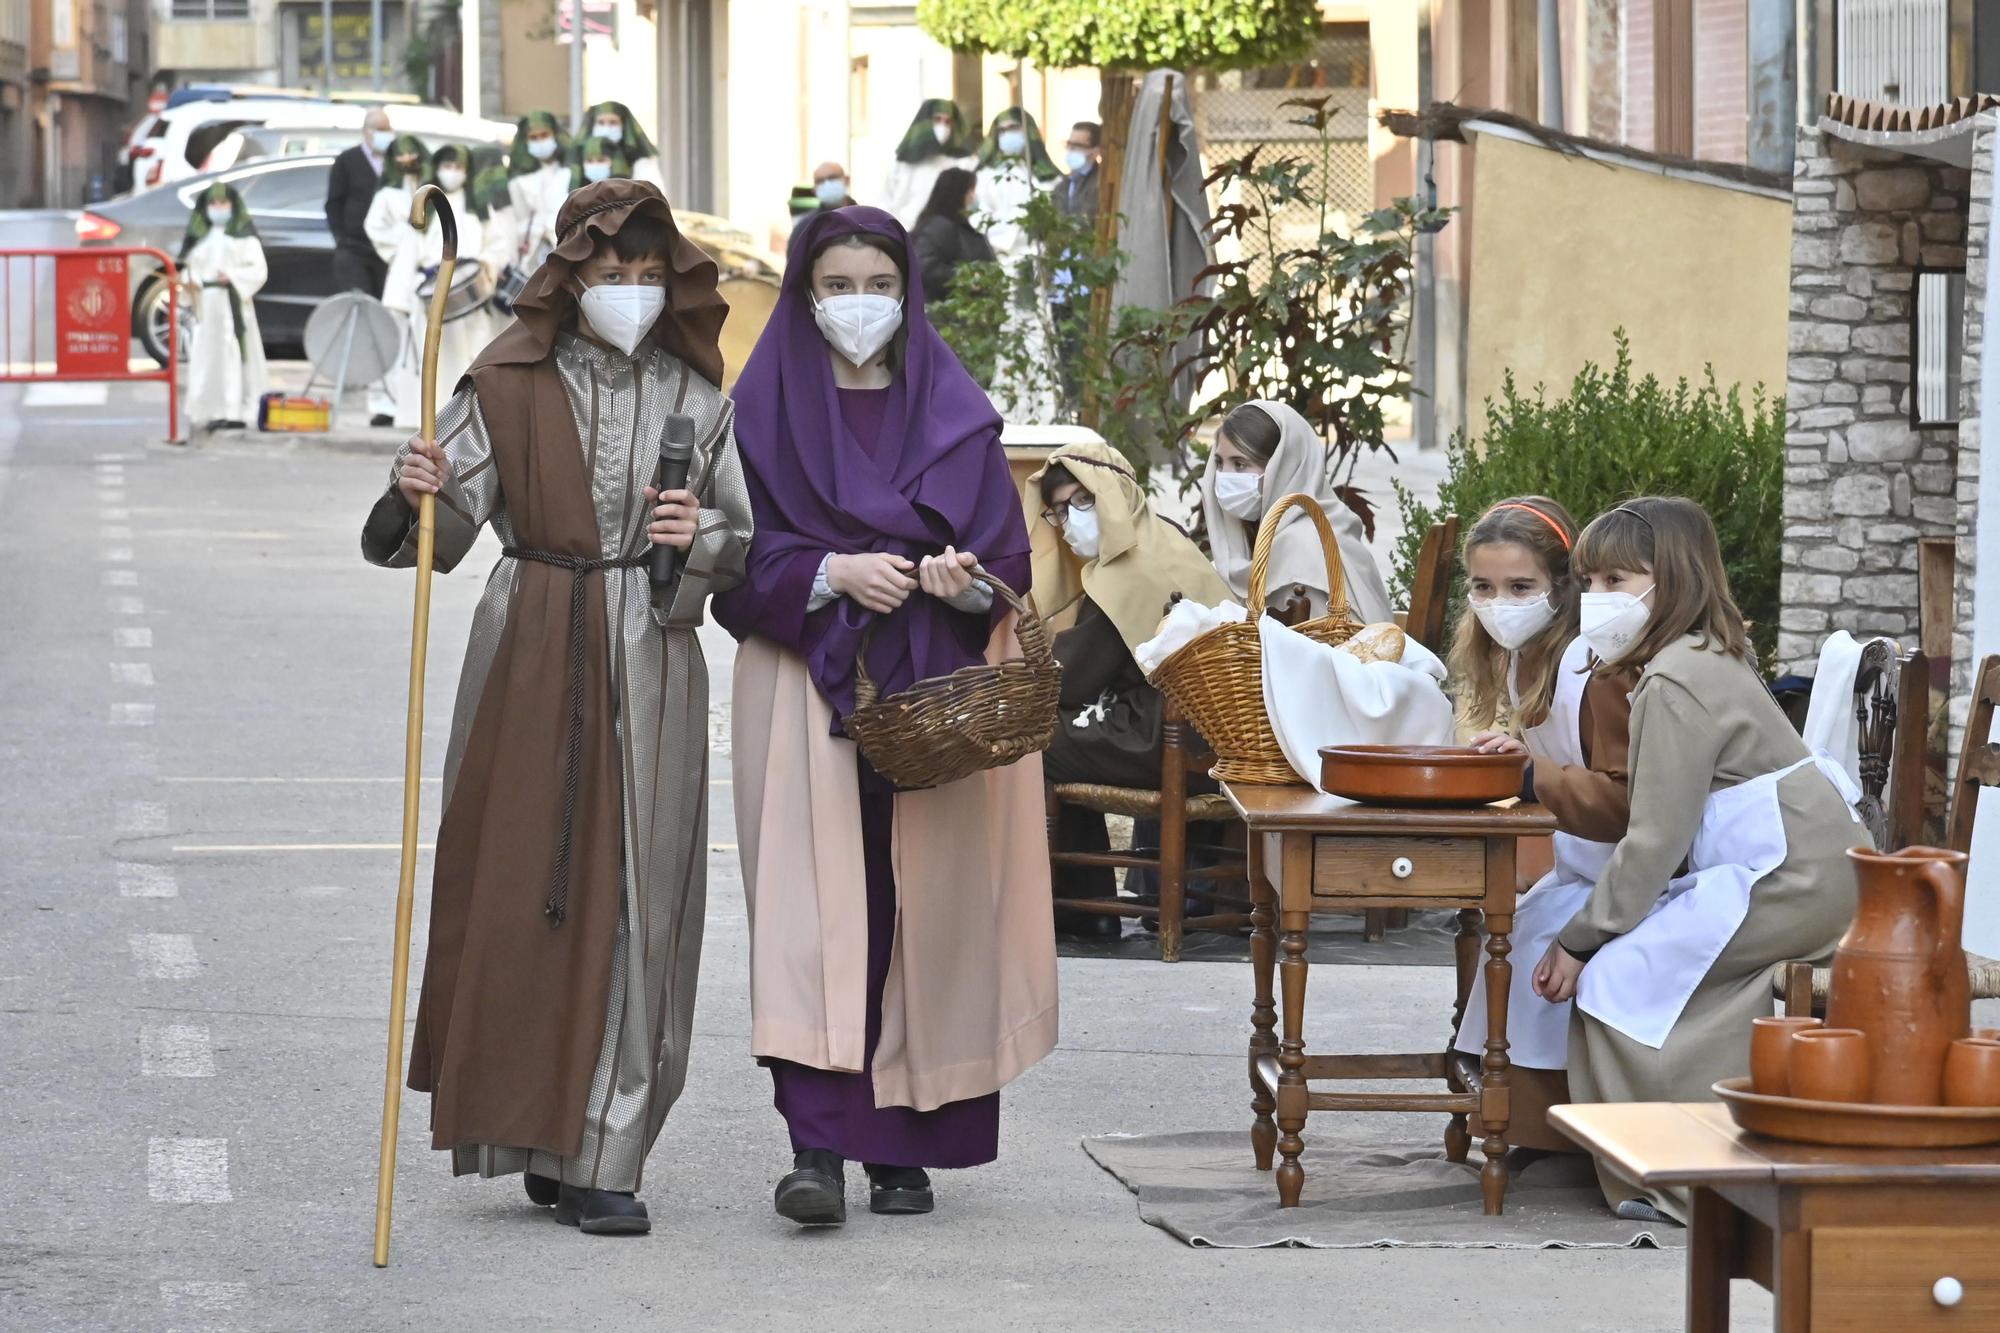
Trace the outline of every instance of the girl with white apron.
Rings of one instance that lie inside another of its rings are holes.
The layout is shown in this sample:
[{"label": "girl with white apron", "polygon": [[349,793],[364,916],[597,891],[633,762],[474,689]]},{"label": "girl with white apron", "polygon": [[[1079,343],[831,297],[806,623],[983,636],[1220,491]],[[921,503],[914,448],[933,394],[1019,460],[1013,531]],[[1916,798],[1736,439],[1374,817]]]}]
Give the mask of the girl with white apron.
[{"label": "girl with white apron", "polygon": [[[1581,629],[1600,660],[1641,668],[1630,721],[1630,822],[1590,895],[1533,970],[1537,992],[1556,1001],[1574,994],[1569,1076],[1573,1101],[1703,1101],[1717,1080],[1747,1074],[1750,1020],[1772,1012],[1772,971],[1785,961],[1827,957],[1853,915],[1856,882],[1844,851],[1867,840],[1850,807],[1854,789],[1838,763],[1809,753],[1758,675],[1742,616],[1730,598],[1713,525],[1701,508],[1686,500],[1650,497],[1627,502],[1597,519],[1578,543],[1575,565],[1593,584],[1581,601]],[[1599,1178],[1609,1204],[1623,1216],[1647,1220],[1685,1215],[1679,1197],[1639,1188],[1599,1161]]]},{"label": "girl with white apron", "polygon": [[514,218],[519,225],[513,261],[530,275],[539,265],[543,245],[553,246],[555,220],[571,189],[572,164],[568,160],[571,143],[554,114],[537,110],[520,119],[509,161],[509,190]]},{"label": "girl with white apron", "polygon": [[257,419],[259,402],[267,386],[266,364],[253,298],[268,280],[266,256],[239,193],[218,181],[196,199],[179,254],[181,280],[195,321],[190,340],[187,403],[188,419],[209,428],[242,428]]}]

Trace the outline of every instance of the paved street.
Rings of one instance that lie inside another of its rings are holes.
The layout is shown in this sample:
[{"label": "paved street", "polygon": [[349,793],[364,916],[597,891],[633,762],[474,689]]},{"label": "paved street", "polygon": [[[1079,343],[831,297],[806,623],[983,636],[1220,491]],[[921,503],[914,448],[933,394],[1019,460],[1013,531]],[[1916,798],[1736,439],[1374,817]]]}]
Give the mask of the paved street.
[{"label": "paved street", "polygon": [[[726,784],[716,788],[707,935],[691,1077],[647,1173],[655,1232],[643,1240],[586,1239],[525,1205],[516,1182],[455,1181],[427,1146],[425,1097],[406,1100],[393,1267],[368,1265],[396,862],[410,579],[360,562],[357,527],[386,477],[386,459],[273,440],[191,450],[162,447],[156,389],[0,388],[0,920],[0,1121],[8,1148],[0,1174],[0,1328],[14,1330],[764,1329],[1235,1329],[1277,1322],[1334,1329],[1665,1330],[1680,1327],[1681,1256],[1657,1251],[1194,1251],[1140,1222],[1131,1196],[1078,1148],[1087,1134],[1246,1127],[1247,972],[1239,965],[1064,960],[1062,1047],[1006,1093],[1000,1163],[940,1177],[934,1217],[877,1219],[858,1206],[844,1232],[805,1234],[772,1214],[768,1194],[790,1159],[767,1079],[748,1057],[745,921]],[[1353,997],[1337,1025],[1321,1007],[1315,1039],[1374,1050],[1443,1038],[1450,984],[1444,968],[1371,967],[1316,971],[1314,991]],[[497,548],[487,538],[461,570],[438,580],[428,701],[427,771],[437,773],[470,609]],[[1368,1117],[1337,1130],[1322,1116],[1312,1133],[1414,1140],[1435,1130],[1430,1117]],[[1768,1326],[1769,1301],[1739,1285],[1738,1327]],[[727,699],[727,639],[710,633],[718,700]],[[425,839],[435,830],[436,782],[426,788]]]}]

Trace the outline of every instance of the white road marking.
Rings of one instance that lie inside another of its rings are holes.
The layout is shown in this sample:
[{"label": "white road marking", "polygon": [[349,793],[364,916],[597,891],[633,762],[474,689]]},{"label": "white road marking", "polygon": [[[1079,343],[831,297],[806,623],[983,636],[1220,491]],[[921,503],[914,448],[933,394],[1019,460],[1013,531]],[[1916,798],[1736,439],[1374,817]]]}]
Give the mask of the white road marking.
[{"label": "white road marking", "polygon": [[149,688],[156,685],[152,666],[146,662],[130,663],[113,662],[109,664],[114,684]]},{"label": "white road marking", "polygon": [[152,726],[155,721],[156,706],[151,703],[115,703],[111,705],[109,721],[112,726],[135,726],[139,727]]},{"label": "white road marking", "polygon": [[148,1159],[148,1188],[151,1199],[156,1202],[185,1203],[230,1202],[232,1197],[229,1185],[227,1140],[220,1138],[182,1138],[154,1137],[149,1140]]},{"label": "white road marking", "polygon": [[137,571],[122,569],[107,569],[101,572],[101,580],[104,587],[136,587],[140,581]]},{"label": "white road marking", "polygon": [[[336,784],[402,784],[402,777],[309,777],[256,776],[173,776],[160,779],[163,783],[213,785]],[[421,781],[428,784],[441,783],[441,777],[424,777]]]},{"label": "white road marking", "polygon": [[128,508],[117,508],[115,509],[104,509],[99,516],[106,521],[128,521],[132,511]]},{"label": "white road marking", "polygon": [[116,819],[116,832],[125,836],[149,836],[167,833],[167,813],[164,803],[139,801],[122,801],[117,804]]},{"label": "white road marking", "polygon": [[100,540],[109,541],[129,541],[133,539],[133,533],[130,526],[106,524],[100,526]]},{"label": "white road marking", "polygon": [[110,563],[130,563],[134,558],[133,548],[128,547],[108,547],[100,552],[100,559]]},{"label": "white road marking", "polygon": [[152,631],[149,627],[120,627],[113,630],[114,645],[121,649],[148,649],[153,646]]},{"label": "white road marking", "polygon": [[[199,854],[230,854],[280,852],[368,851],[401,851],[401,843],[384,842],[380,843],[310,843],[288,844],[204,844],[174,845],[170,850],[176,853]],[[418,851],[435,850],[435,843],[417,843]]]},{"label": "white road marking", "polygon": [[140,597],[129,595],[114,595],[107,598],[107,608],[113,615],[136,616],[144,614],[144,602]]},{"label": "white road marking", "polygon": [[197,1025],[144,1026],[141,1035],[142,1073],[147,1076],[185,1078],[206,1078],[215,1076],[215,1065],[208,1028]]},{"label": "white road marking", "polygon": [[192,936],[183,934],[135,934],[127,938],[138,973],[142,978],[176,980],[189,979],[201,974],[202,966],[195,952]]},{"label": "white road marking", "polygon": [[118,862],[117,869],[120,896],[128,898],[167,898],[179,896],[176,878],[163,867],[144,863]]}]

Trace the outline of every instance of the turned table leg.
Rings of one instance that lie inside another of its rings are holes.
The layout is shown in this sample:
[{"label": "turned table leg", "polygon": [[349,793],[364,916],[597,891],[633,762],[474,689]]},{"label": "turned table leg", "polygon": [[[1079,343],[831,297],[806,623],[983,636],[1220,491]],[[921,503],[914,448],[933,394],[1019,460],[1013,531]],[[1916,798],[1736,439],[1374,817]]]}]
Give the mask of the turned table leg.
[{"label": "turned table leg", "polygon": [[1501,1215],[1507,1179],[1506,1157],[1506,1133],[1510,1116],[1507,1024],[1512,971],[1509,961],[1512,913],[1487,915],[1487,961],[1484,971],[1487,1002],[1487,1031],[1479,1115],[1485,1123],[1486,1135],[1481,1146],[1486,1159],[1480,1175],[1486,1215]]},{"label": "turned table leg", "polygon": [[[1475,974],[1480,914],[1476,909],[1463,909],[1456,914],[1456,935],[1454,941],[1456,992],[1450,1035],[1446,1045],[1447,1064],[1454,1058],[1458,1031],[1463,1020]],[[1464,1162],[1469,1152],[1471,1140],[1465,1113],[1453,1113],[1446,1128],[1444,1140],[1448,1161]]]},{"label": "turned table leg", "polygon": [[1251,1142],[1257,1170],[1270,1171],[1278,1133],[1273,1117],[1276,1101],[1258,1072],[1260,1058],[1278,1053],[1273,985],[1276,960],[1276,923],[1275,894],[1264,873],[1261,834],[1250,834],[1247,862],[1252,914],[1251,949],[1254,991],[1248,1057],[1253,1116]]},{"label": "turned table leg", "polygon": [[1283,956],[1279,965],[1282,985],[1282,1037],[1277,1055],[1281,1073],[1277,1097],[1278,1150],[1283,1160],[1276,1171],[1281,1207],[1298,1206],[1305,1175],[1299,1160],[1304,1147],[1301,1132],[1305,1124],[1309,1091],[1303,1071],[1304,1062],[1303,1027],[1307,972],[1307,935],[1310,913],[1286,910],[1280,915],[1280,946]]}]

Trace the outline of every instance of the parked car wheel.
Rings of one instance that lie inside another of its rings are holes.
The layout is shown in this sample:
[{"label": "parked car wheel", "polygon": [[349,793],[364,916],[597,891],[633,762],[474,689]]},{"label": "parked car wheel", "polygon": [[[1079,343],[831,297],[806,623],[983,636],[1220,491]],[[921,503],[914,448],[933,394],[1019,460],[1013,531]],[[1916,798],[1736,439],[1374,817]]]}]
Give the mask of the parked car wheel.
[{"label": "parked car wheel", "polygon": [[[168,363],[168,287],[164,280],[156,278],[145,282],[133,303],[133,335],[152,359],[163,368]],[[188,356],[193,315],[184,305],[179,311],[180,326],[178,344],[179,361],[185,362]]]}]

